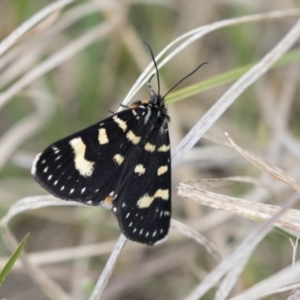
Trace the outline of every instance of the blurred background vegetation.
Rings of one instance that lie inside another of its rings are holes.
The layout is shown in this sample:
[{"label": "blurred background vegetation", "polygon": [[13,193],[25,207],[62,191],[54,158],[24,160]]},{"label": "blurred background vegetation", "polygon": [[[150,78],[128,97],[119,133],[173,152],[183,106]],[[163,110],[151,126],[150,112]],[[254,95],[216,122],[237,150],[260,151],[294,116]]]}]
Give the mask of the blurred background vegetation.
[{"label": "blurred background vegetation", "polygon": [[[25,87],[0,110],[0,140],[20,123],[20,130],[15,132],[16,140],[22,139],[5,157],[0,174],[0,217],[4,216],[10,206],[18,200],[27,196],[46,194],[30,175],[30,166],[35,155],[51,143],[108,116],[107,109],[116,110],[139,75],[152,59],[142,41],[149,43],[156,54],[176,37],[192,29],[221,20],[259,13],[298,7],[299,2],[290,0],[240,1],[229,0],[199,1],[195,0],[177,1],[110,1],[118,5],[117,13],[113,8],[99,10],[96,5],[107,2],[81,0],[69,5],[53,19],[30,32],[2,57],[7,62],[0,61],[0,91],[2,95],[24,76],[59,51],[117,14],[121,22],[100,39],[96,39],[86,47]],[[260,154],[299,179],[299,124],[299,65],[297,58],[270,71],[243,94],[224,114],[208,132],[223,140],[225,130],[244,148]],[[120,232],[116,221],[111,212],[104,209],[69,207],[53,207],[30,211],[14,219],[10,226],[18,240],[31,233],[25,249],[29,254],[69,247],[74,250],[79,245],[112,242],[104,254],[47,264],[47,257],[42,268],[57,282],[76,299],[86,299],[99,275]],[[102,299],[181,299],[206,276],[216,263],[204,247],[171,230],[170,238],[163,244],[154,248],[128,242],[118,261],[116,268]],[[239,25],[217,30],[192,44],[169,62],[160,71],[165,92],[202,62],[210,62],[185,81],[179,89],[258,61],[283,37],[296,21],[296,16],[277,20]],[[262,173],[231,150],[201,139],[198,144],[173,171],[173,217],[195,228],[216,244],[222,255],[229,254],[256,222],[231,216],[223,211],[216,215],[214,210],[176,196],[179,181],[201,178],[216,178],[230,176],[252,176],[262,179]],[[254,253],[235,288],[236,294],[292,263],[292,248],[287,238],[273,231],[264,239]],[[173,150],[189,130],[228,88],[231,84],[216,84],[204,92],[168,105],[171,118],[170,131]],[[51,1],[41,0],[0,0],[0,41],[9,35],[12,31]],[[46,299],[24,269],[18,267],[12,271],[0,289],[0,296],[9,299]],[[222,188],[222,193],[278,205],[292,193],[287,187],[276,191],[276,196],[251,197],[252,187],[240,184]],[[276,129],[272,116],[280,114],[281,109],[293,140],[294,154],[275,141]],[[22,131],[22,122],[36,110],[42,112],[32,133],[27,136]],[[46,36],[50,28],[75,15],[74,20],[57,34]],[[10,254],[0,238],[1,267]],[[148,90],[146,85],[133,99],[148,98]],[[286,299],[288,293],[284,293],[268,299]],[[212,291],[202,299],[213,299]],[[284,102],[288,101],[286,110],[282,109]]]}]

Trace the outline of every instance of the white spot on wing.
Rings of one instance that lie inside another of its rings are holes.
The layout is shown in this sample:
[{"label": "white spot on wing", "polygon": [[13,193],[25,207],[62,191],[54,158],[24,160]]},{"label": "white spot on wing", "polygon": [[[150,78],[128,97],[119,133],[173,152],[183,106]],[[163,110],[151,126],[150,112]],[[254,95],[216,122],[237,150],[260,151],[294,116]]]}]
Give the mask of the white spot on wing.
[{"label": "white spot on wing", "polygon": [[116,154],[115,156],[114,154],[113,160],[119,165],[121,165],[124,160],[124,157],[120,154]]},{"label": "white spot on wing", "polygon": [[94,170],[94,162],[89,161],[85,158],[86,146],[83,142],[81,138],[79,137],[80,138],[75,138],[73,139],[69,142],[73,150],[75,157],[74,159],[75,167],[79,172],[81,176],[87,177],[91,176]]},{"label": "white spot on wing", "polygon": [[134,172],[139,174],[139,176],[143,175],[144,174],[146,170],[142,164],[138,164],[138,166],[137,164],[134,170]]},{"label": "white spot on wing", "polygon": [[156,147],[154,147],[156,146],[152,144],[148,142],[147,142],[144,147],[145,150],[149,152],[154,152]]},{"label": "white spot on wing", "polygon": [[130,212],[128,212],[125,218],[127,219],[130,215]]},{"label": "white spot on wing", "polygon": [[71,195],[74,191],[74,189],[71,189],[70,192]]},{"label": "white spot on wing", "polygon": [[131,227],[133,223],[132,221],[129,225],[129,227]]},{"label": "white spot on wing", "polygon": [[56,157],[55,160],[56,161],[60,159],[61,157],[61,155],[60,155]]},{"label": "white spot on wing", "polygon": [[65,187],[63,185],[60,190],[63,191]]},{"label": "white spot on wing", "polygon": [[113,207],[113,211],[116,212],[117,210],[117,208],[115,207]]},{"label": "white spot on wing", "polygon": [[53,175],[49,175],[47,179],[48,181],[51,180],[52,176]]},{"label": "white spot on wing", "polygon": [[133,143],[134,144],[138,144],[141,138],[142,137],[140,137],[136,135],[130,130],[126,135],[127,139]]},{"label": "white spot on wing", "polygon": [[162,146],[158,148],[158,151],[161,152],[167,152],[170,148],[169,144],[168,146],[164,144]]},{"label": "white spot on wing", "polygon": [[81,194],[84,193],[84,192],[86,189],[87,188],[82,188],[81,193]]},{"label": "white spot on wing", "polygon": [[60,151],[60,149],[54,146],[52,146],[52,148],[55,154],[59,153]]},{"label": "white spot on wing", "polygon": [[54,185],[57,185],[58,181],[57,179],[54,183]]},{"label": "white spot on wing", "polygon": [[98,140],[101,145],[105,144],[108,144],[109,142],[106,130],[105,128],[101,128],[99,129]]}]

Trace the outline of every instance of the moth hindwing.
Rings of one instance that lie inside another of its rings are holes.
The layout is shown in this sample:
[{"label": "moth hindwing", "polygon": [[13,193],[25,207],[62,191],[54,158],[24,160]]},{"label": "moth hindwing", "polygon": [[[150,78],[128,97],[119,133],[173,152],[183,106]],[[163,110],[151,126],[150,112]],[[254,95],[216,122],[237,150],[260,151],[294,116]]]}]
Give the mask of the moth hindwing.
[{"label": "moth hindwing", "polygon": [[114,214],[124,235],[131,240],[151,245],[163,240],[167,236],[170,224],[171,210],[171,172],[170,145],[168,129],[169,117],[161,96],[151,91],[153,96],[148,100],[136,101],[127,109],[115,114],[100,122],[56,142],[37,155],[32,166],[32,174],[42,187],[57,197],[67,200],[74,200],[89,205],[98,206],[104,203],[111,205]]}]

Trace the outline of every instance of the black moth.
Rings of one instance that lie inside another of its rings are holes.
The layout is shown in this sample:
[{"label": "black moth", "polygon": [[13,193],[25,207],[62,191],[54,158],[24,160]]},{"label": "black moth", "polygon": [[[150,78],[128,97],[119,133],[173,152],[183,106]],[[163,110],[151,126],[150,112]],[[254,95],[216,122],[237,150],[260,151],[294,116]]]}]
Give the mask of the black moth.
[{"label": "black moth", "polygon": [[[159,73],[150,47],[151,55],[156,69],[158,84],[158,93],[154,92],[150,84],[153,74],[148,83],[150,91],[150,100],[137,100],[126,109],[111,116],[100,122],[56,142],[37,155],[33,163],[31,173],[43,188],[59,198],[77,201],[88,205],[97,206],[104,204],[111,205],[113,212],[117,219],[122,232],[128,239],[145,244],[152,245],[162,241],[166,238],[169,230],[171,214],[171,170],[170,143],[168,129],[169,118],[163,99],[159,92]],[[200,66],[176,84],[173,88],[201,67]]]}]

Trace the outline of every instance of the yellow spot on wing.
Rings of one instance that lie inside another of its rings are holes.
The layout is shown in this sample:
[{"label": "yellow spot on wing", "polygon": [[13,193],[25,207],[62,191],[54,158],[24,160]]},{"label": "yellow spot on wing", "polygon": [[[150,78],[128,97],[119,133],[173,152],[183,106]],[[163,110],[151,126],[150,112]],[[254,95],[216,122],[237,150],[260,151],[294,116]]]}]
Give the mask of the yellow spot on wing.
[{"label": "yellow spot on wing", "polygon": [[162,146],[158,148],[158,151],[161,152],[167,152],[170,148],[169,144],[168,146],[164,144]]},{"label": "yellow spot on wing", "polygon": [[98,140],[101,145],[103,144],[107,144],[109,142],[106,130],[105,128],[101,128],[100,130],[99,128]]},{"label": "yellow spot on wing", "polygon": [[125,132],[127,130],[127,126],[126,122],[121,119],[116,115],[114,117],[113,115],[113,120],[118,124],[119,128],[120,128]]},{"label": "yellow spot on wing", "polygon": [[148,194],[146,194],[139,199],[137,203],[137,206],[140,208],[148,208],[152,203],[155,199],[156,198],[160,198],[164,200],[168,200],[169,198],[169,192],[168,188],[167,190],[158,189],[153,196],[151,196]]},{"label": "yellow spot on wing", "polygon": [[156,146],[150,143],[148,141],[145,145],[144,149],[149,152],[154,152],[156,147],[154,147]]},{"label": "yellow spot on wing", "polygon": [[158,168],[157,173],[158,176],[162,175],[168,171],[168,166],[166,165],[164,166],[162,166]]},{"label": "yellow spot on wing", "polygon": [[168,200],[169,198],[169,191],[167,188],[166,190],[158,189],[155,194],[154,197],[155,198],[162,198],[164,200]]},{"label": "yellow spot on wing", "polygon": [[146,170],[142,164],[139,164],[135,167],[134,172],[139,174],[140,176],[144,174]]},{"label": "yellow spot on wing", "polygon": [[137,203],[137,206],[140,208],[148,208],[154,200],[154,197],[152,197],[147,194],[146,194],[140,198]]},{"label": "yellow spot on wing", "polygon": [[121,165],[124,160],[124,157],[122,155],[118,154],[115,154],[113,158],[115,162],[119,165]]},{"label": "yellow spot on wing", "polygon": [[91,176],[94,170],[94,162],[90,161],[88,161],[85,157],[86,146],[83,142],[81,138],[79,137],[80,138],[75,138],[73,139],[69,142],[73,150],[75,157],[74,159],[75,167],[82,176],[86,177]]},{"label": "yellow spot on wing", "polygon": [[130,129],[126,135],[127,139],[133,143],[134,144],[138,144],[141,138],[142,137],[136,136]]}]

